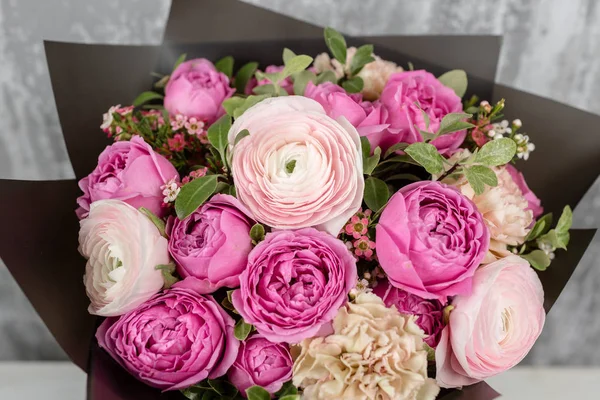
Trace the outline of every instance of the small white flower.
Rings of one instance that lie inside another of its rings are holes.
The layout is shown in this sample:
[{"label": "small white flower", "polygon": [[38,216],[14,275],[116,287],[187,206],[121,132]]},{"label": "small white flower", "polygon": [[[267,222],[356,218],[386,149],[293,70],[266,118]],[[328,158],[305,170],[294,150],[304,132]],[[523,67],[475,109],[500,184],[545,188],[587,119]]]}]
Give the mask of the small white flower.
[{"label": "small white flower", "polygon": [[490,129],[492,130],[489,130],[487,134],[488,134],[488,136],[493,138],[496,134],[496,131],[494,129]]},{"label": "small white flower", "polygon": [[170,180],[162,186],[161,187],[163,196],[165,196],[163,200],[164,203],[168,203],[173,202],[175,201],[181,189],[175,180],[175,178],[174,178]]},{"label": "small white flower", "polygon": [[509,124],[508,120],[504,120],[500,122],[500,124],[503,128],[507,128]]},{"label": "small white flower", "polygon": [[521,134],[517,134],[514,136],[514,140],[518,143],[522,142],[524,140],[524,136]]},{"label": "small white flower", "polygon": [[488,101],[484,100],[480,102],[480,106],[483,107],[489,106],[490,105]]},{"label": "small white flower", "polygon": [[520,119],[516,119],[512,121],[512,125],[516,128],[520,128],[522,125],[522,123]]},{"label": "small white flower", "polygon": [[108,112],[103,114],[103,124],[99,127],[103,130],[109,129],[114,120],[113,117],[113,113],[114,113],[122,106],[119,104],[109,108]]},{"label": "small white flower", "polygon": [[505,131],[505,133],[510,134],[512,133],[512,129],[510,128],[506,128]]},{"label": "small white flower", "polygon": [[497,133],[494,137],[493,139],[496,140],[503,138],[503,135],[499,133]]}]

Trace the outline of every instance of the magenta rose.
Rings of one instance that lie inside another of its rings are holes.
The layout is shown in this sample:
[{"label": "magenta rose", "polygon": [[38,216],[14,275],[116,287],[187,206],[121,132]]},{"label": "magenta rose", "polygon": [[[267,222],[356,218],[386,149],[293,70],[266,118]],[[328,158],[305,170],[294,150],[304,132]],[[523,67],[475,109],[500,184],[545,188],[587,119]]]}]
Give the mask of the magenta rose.
[{"label": "magenta rose", "polygon": [[256,385],[262,387],[270,393],[273,394],[281,389],[284,383],[292,379],[292,368],[293,362],[287,345],[279,343],[273,343],[258,334],[255,334],[250,337],[241,343],[237,357],[234,363],[227,373],[230,382],[237,388],[242,396],[246,397],[245,393],[246,389]]},{"label": "magenta rose", "polygon": [[[394,144],[401,142],[409,143],[422,142],[423,138],[418,130],[433,132],[437,131],[444,116],[450,113],[463,112],[461,100],[452,89],[445,86],[430,73],[423,70],[409,71],[393,74],[387,82],[380,98],[381,103],[387,108],[389,115],[387,122],[390,127],[382,134],[380,145],[384,151]],[[459,147],[466,137],[466,130],[440,136],[431,142],[437,147],[441,154],[445,154]],[[428,130],[422,111],[426,113],[430,121]]]},{"label": "magenta rose", "polygon": [[226,112],[222,107],[223,101],[231,96],[235,91],[229,84],[229,78],[223,73],[218,71],[210,61],[201,58],[187,61],[179,65],[172,74],[165,88],[164,107],[173,115],[181,114],[190,117],[194,117],[205,121],[209,124],[213,122]]},{"label": "magenta rose", "polygon": [[79,207],[76,211],[79,218],[84,218],[88,215],[91,203],[99,200],[112,199],[122,200],[136,208],[144,207],[160,216],[164,215],[162,187],[168,181],[174,179],[179,182],[179,176],[177,171],[167,159],[156,153],[140,136],[133,136],[130,141],[119,141],[106,148],[99,156],[98,165],[91,174],[79,181],[79,186],[84,193],[77,200]]},{"label": "magenta rose", "polygon": [[387,280],[380,280],[374,288],[373,293],[380,297],[384,302],[387,307],[395,306],[400,313],[415,316],[417,325],[423,330],[426,336],[424,340],[430,347],[435,348],[438,344],[443,327],[443,312],[444,306],[439,300],[424,299],[418,296],[392,286]]},{"label": "magenta rose", "polygon": [[521,191],[524,197],[527,201],[528,205],[527,209],[532,211],[534,220],[543,214],[543,208],[541,205],[541,200],[531,190],[528,186],[522,173],[516,169],[513,165],[507,164],[505,167],[507,172],[508,172],[515,183]]},{"label": "magenta rose", "polygon": [[[309,81],[305,90],[304,96],[312,99],[318,102],[324,109],[327,115],[336,120],[341,116],[345,117],[357,130],[361,136],[380,136],[382,131],[390,125],[383,122],[387,119],[387,110],[378,102],[373,103],[366,101],[362,102],[362,94],[349,94],[340,86],[331,82],[327,82],[317,85]],[[379,143],[372,143],[373,150]]]},{"label": "magenta rose", "polygon": [[236,359],[240,343],[234,336],[234,321],[217,303],[211,296],[203,296],[196,290],[197,282],[195,278],[187,278],[175,284],[171,289],[155,296],[134,310],[118,318],[108,318],[99,326],[96,336],[100,347],[104,349],[121,365],[139,380],[153,387],[165,390],[177,390],[193,385],[207,378],[214,379],[224,375]]},{"label": "magenta rose", "polygon": [[218,194],[200,208],[183,220],[174,217],[169,219],[167,229],[169,236],[169,252],[176,262],[177,270],[182,277],[192,276],[199,279],[200,285],[197,289],[203,293],[211,293],[221,287],[239,287],[239,274],[246,268],[248,255],[252,249],[252,243],[249,233],[251,228],[254,223],[245,207],[234,196]]},{"label": "magenta rose", "polygon": [[348,294],[357,281],[356,261],[343,242],[328,234],[312,228],[307,228],[294,231],[278,231],[267,234],[266,238],[256,246],[250,254],[247,267],[240,276],[240,289],[235,291],[232,296],[233,305],[247,323],[254,325],[257,331],[271,342],[297,343],[306,338],[314,336],[319,330],[331,328],[330,323],[341,306],[346,303]]},{"label": "magenta rose", "polygon": [[380,263],[392,285],[423,298],[446,301],[447,296],[470,293],[472,276],[484,257],[489,247],[490,235],[482,216],[473,203],[456,189],[436,181],[422,181],[405,186],[392,196],[382,214],[376,230],[377,253]]}]

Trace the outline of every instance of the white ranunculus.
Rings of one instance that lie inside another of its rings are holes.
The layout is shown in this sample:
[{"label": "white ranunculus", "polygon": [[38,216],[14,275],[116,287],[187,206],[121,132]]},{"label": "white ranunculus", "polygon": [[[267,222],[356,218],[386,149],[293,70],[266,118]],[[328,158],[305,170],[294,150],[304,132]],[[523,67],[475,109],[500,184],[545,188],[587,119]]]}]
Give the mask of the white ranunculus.
[{"label": "white ranunculus", "polygon": [[84,279],[87,294],[91,301],[89,313],[102,316],[118,316],[130,311],[150,298],[163,287],[162,271],[154,269],[157,265],[169,263],[167,241],[149,219],[129,204],[119,200],[101,200],[92,203],[88,217],[80,221],[79,244],[79,252],[88,259]]}]

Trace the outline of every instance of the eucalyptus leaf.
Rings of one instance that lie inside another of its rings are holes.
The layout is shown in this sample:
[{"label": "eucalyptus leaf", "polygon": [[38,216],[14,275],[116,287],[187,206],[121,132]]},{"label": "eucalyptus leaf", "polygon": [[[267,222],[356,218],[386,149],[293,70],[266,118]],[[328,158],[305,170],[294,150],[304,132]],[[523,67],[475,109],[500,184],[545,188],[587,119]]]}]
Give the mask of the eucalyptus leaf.
[{"label": "eucalyptus leaf", "polygon": [[139,95],[133,100],[132,104],[137,107],[142,105],[143,104],[153,100],[159,99],[163,99],[165,97],[164,96],[158,93],[150,91],[146,91],[144,92],[143,92]]},{"label": "eucalyptus leaf", "polygon": [[465,94],[468,86],[468,81],[466,71],[457,69],[449,71],[437,78],[444,86],[451,88],[455,92],[457,96],[462,98]]},{"label": "eucalyptus leaf", "polygon": [[325,82],[329,82],[337,84],[338,79],[337,78],[334,72],[330,70],[326,70],[317,75],[317,81],[316,83],[317,85]]},{"label": "eucalyptus leaf", "polygon": [[481,195],[485,190],[485,185],[489,186],[494,187],[498,185],[497,177],[494,171],[487,167],[479,165],[476,165],[471,167],[465,167],[464,169],[466,177],[469,183],[473,189],[476,195]]},{"label": "eucalyptus leaf", "polygon": [[215,62],[215,68],[219,71],[223,73],[229,78],[231,78],[233,73],[234,59],[232,56],[227,56]]},{"label": "eucalyptus leaf", "polygon": [[283,52],[282,57],[284,64],[287,64],[289,60],[295,56],[297,55],[294,52],[288,48],[284,48]]},{"label": "eucalyptus leaf", "polygon": [[240,68],[237,73],[235,77],[235,83],[236,91],[243,94],[247,85],[248,81],[251,79],[258,67],[258,62],[249,62]]},{"label": "eucalyptus leaf", "polygon": [[391,155],[397,152],[398,151],[403,151],[407,147],[410,145],[407,143],[401,142],[395,144],[388,148],[384,155],[384,159],[386,159]]},{"label": "eucalyptus leaf", "polygon": [[516,144],[512,139],[506,137],[503,138],[492,140],[486,143],[474,157],[473,162],[482,164],[489,167],[498,166],[506,164],[512,160],[516,152],[517,147]]},{"label": "eucalyptus leaf", "polygon": [[283,69],[282,74],[283,75],[282,79],[304,70],[313,62],[313,58],[307,55],[297,55],[288,60]]},{"label": "eucalyptus leaf", "polygon": [[297,73],[293,75],[293,86],[294,94],[303,96],[308,82],[313,82],[314,84],[317,80],[317,77],[315,73],[311,71],[305,70]]},{"label": "eucalyptus leaf", "polygon": [[472,117],[472,114],[462,113],[450,113],[443,117],[436,135],[439,136],[443,135],[474,127],[474,125],[463,120]]},{"label": "eucalyptus leaf", "polygon": [[347,47],[346,42],[343,36],[337,31],[331,27],[327,27],[324,31],[324,37],[326,44],[334,58],[338,60],[344,66],[346,62],[347,52]]},{"label": "eucalyptus leaf", "polygon": [[439,153],[436,147],[428,143],[417,142],[406,147],[404,151],[421,166],[423,166],[428,173],[435,175],[442,173],[444,169],[444,159]]},{"label": "eucalyptus leaf", "polygon": [[183,54],[181,54],[176,61],[173,67],[173,70],[177,69],[178,66],[184,62],[185,62],[186,58],[187,58],[187,54],[185,53]]},{"label": "eucalyptus leaf", "polygon": [[358,74],[366,64],[375,61],[373,54],[374,49],[372,44],[367,44],[358,48],[353,57],[351,63],[350,68],[350,72],[351,76]]},{"label": "eucalyptus leaf", "polygon": [[377,178],[371,176],[365,180],[364,200],[368,208],[376,212],[382,208],[386,204],[389,199],[390,195],[389,189],[385,182]]},{"label": "eucalyptus leaf", "polygon": [[232,124],[231,118],[228,114],[224,115],[216,121],[208,128],[207,135],[208,140],[211,145],[218,150],[220,156],[224,166],[228,164],[227,163],[225,151],[228,145],[228,134]]},{"label": "eucalyptus leaf", "polygon": [[161,236],[166,237],[165,228],[165,222],[151,211],[145,207],[141,207],[137,210],[139,211],[147,217],[156,227],[161,235]]},{"label": "eucalyptus leaf", "polygon": [[361,77],[356,76],[352,78],[347,80],[342,83],[342,87],[349,93],[357,93],[361,92],[364,86],[364,83]]},{"label": "eucalyptus leaf", "polygon": [[544,271],[550,265],[551,261],[547,254],[543,250],[536,249],[530,253],[521,255],[521,257],[529,262],[532,267],[540,271]]},{"label": "eucalyptus leaf", "polygon": [[252,330],[253,326],[249,324],[245,323],[244,319],[240,319],[236,324],[234,328],[234,334],[237,339],[242,341],[246,339],[249,335]]},{"label": "eucalyptus leaf", "polygon": [[181,221],[192,213],[212,195],[216,189],[217,185],[217,175],[207,175],[193,180],[181,187],[181,190],[176,199],[175,204],[175,209],[177,216]]}]

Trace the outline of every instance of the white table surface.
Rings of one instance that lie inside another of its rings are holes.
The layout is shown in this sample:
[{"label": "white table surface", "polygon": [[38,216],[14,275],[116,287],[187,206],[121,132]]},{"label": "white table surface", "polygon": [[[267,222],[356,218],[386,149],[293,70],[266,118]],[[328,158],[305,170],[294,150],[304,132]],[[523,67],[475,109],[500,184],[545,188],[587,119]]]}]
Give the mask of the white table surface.
[{"label": "white table surface", "polygon": [[[588,369],[580,368],[531,368],[515,368],[505,373],[488,380],[490,385],[503,394],[502,399],[515,400],[529,400],[533,399],[552,400],[577,400],[596,399],[600,398],[600,368],[592,368]],[[0,399],[39,400],[85,400],[86,374],[72,364],[65,362],[0,362]]]}]

